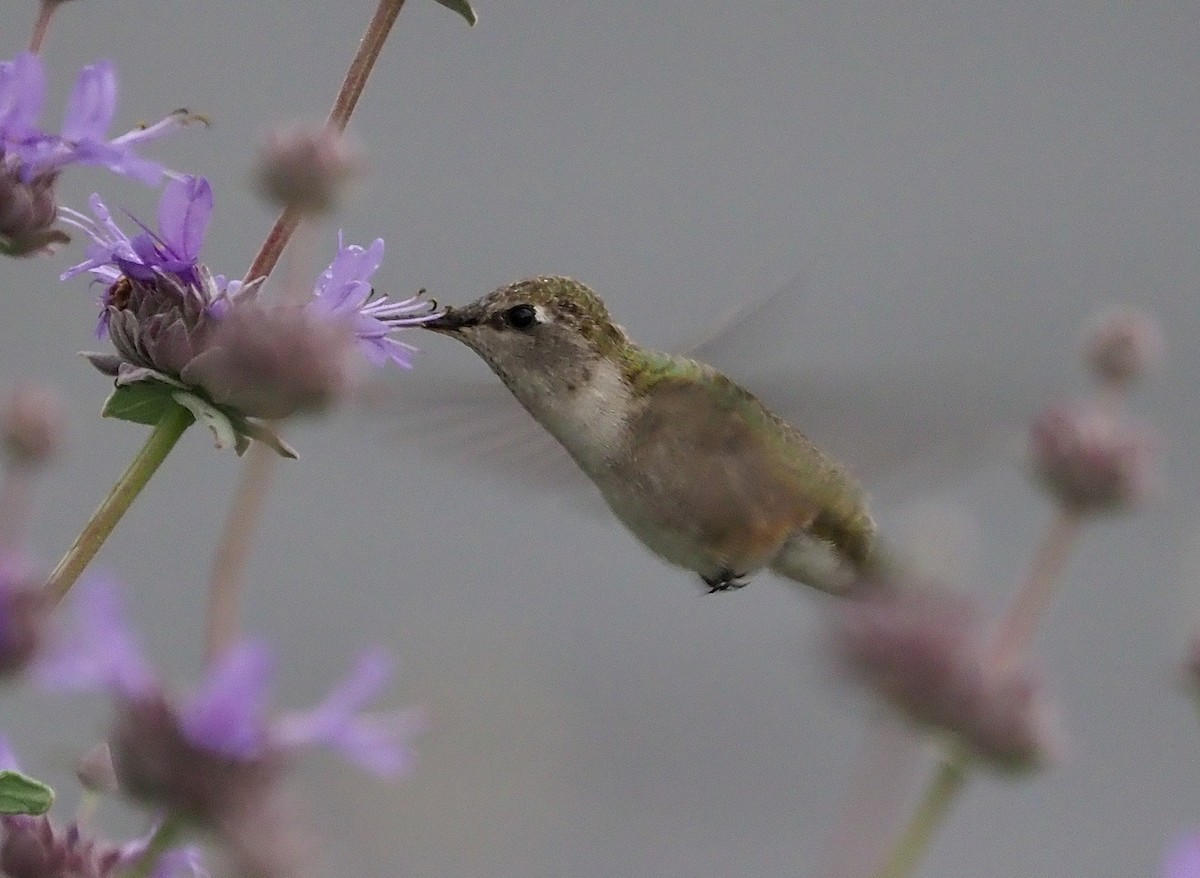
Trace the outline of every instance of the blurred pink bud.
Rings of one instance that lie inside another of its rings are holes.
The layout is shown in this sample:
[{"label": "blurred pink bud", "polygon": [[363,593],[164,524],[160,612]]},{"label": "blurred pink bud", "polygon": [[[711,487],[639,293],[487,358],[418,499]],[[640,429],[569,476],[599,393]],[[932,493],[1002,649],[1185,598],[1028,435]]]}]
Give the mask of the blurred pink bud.
[{"label": "blurred pink bud", "polygon": [[992,662],[976,606],[964,596],[908,587],[878,591],[839,606],[840,618],[834,649],[847,671],[918,725],[950,735],[987,763],[1006,771],[1042,767],[1061,751],[1062,736],[1056,713],[1038,678],[1023,665],[1001,668]]},{"label": "blurred pink bud", "polygon": [[325,213],[334,208],[347,183],[362,173],[362,154],[356,143],[344,134],[330,131],[320,124],[294,122],[277,125],[266,134],[260,152],[256,176],[260,191],[269,199],[281,205],[296,208],[307,213]]},{"label": "blurred pink bud", "polygon": [[39,466],[50,460],[60,450],[65,430],[65,420],[61,398],[50,387],[30,385],[15,389],[8,396],[0,410],[0,434],[3,438],[5,452],[14,464],[29,467]]},{"label": "blurred pink bud", "polygon": [[1103,384],[1125,386],[1138,380],[1161,361],[1165,347],[1161,328],[1155,320],[1140,311],[1127,308],[1112,308],[1102,312],[1093,319],[1084,336],[1083,356],[1090,373]]},{"label": "blurred pink bud", "polygon": [[102,741],[94,746],[76,762],[75,773],[82,787],[90,792],[101,794],[110,794],[119,791],[119,784],[113,763],[109,745]]},{"label": "blurred pink bud", "polygon": [[262,308],[249,303],[232,309],[216,328],[206,349],[187,365],[182,373],[186,380],[202,387],[216,404],[230,406],[251,417],[278,419],[301,413],[314,413],[328,408],[347,393],[355,380],[355,338],[349,321],[321,319],[297,307]]},{"label": "blurred pink bud", "polygon": [[1093,514],[1126,510],[1145,500],[1154,489],[1158,443],[1157,436],[1147,428],[1131,425],[1098,408],[1059,405],[1045,409],[1035,420],[1030,431],[1030,449],[1033,472],[1040,483],[1063,507],[1080,514]]}]

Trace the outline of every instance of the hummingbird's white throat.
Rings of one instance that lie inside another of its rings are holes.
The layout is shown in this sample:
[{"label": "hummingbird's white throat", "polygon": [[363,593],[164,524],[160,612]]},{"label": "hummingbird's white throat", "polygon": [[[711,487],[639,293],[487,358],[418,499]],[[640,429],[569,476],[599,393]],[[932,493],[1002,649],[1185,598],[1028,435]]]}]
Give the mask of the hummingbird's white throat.
[{"label": "hummingbird's white throat", "polygon": [[608,358],[596,358],[586,380],[570,392],[563,394],[544,394],[522,401],[585,469],[594,472],[624,445],[632,400],[631,389],[618,364]]}]

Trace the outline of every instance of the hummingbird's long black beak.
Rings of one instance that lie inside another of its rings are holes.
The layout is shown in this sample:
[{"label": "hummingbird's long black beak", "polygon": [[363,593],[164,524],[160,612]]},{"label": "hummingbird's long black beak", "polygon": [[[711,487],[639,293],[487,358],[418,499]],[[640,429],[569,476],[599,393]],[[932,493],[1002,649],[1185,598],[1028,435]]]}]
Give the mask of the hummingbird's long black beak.
[{"label": "hummingbird's long black beak", "polygon": [[459,309],[448,307],[443,313],[436,318],[421,324],[422,328],[445,334],[453,334],[465,326],[470,325],[473,321]]}]

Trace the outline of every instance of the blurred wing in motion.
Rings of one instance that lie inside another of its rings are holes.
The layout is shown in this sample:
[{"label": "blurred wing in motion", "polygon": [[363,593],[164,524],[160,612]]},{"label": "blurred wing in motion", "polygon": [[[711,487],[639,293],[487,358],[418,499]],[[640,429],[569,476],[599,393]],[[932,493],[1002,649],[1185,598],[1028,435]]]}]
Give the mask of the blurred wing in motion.
[{"label": "blurred wing in motion", "polygon": [[562,446],[523,409],[497,378],[488,373],[476,380],[428,375],[427,370],[418,376],[404,376],[404,380],[371,386],[363,398],[364,407],[375,417],[385,417],[399,441],[417,446],[457,466],[471,467],[474,472],[490,475],[525,488],[549,492],[565,492],[580,505],[600,512],[605,507],[599,494]]}]

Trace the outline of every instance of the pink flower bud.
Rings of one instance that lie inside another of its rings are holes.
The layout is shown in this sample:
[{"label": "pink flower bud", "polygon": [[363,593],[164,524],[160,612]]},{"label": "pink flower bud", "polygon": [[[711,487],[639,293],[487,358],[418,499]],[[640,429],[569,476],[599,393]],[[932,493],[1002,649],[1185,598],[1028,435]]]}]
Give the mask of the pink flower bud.
[{"label": "pink flower bud", "polygon": [[1152,492],[1158,442],[1156,436],[1146,428],[1132,426],[1099,409],[1059,405],[1048,408],[1035,419],[1030,432],[1030,448],[1033,473],[1041,484],[1063,507],[1082,514],[1122,511],[1142,502]]},{"label": "pink flower bud", "polygon": [[1146,314],[1127,308],[1114,308],[1102,312],[1094,318],[1084,337],[1083,356],[1090,372],[1100,383],[1117,386],[1126,386],[1138,380],[1161,361],[1164,349],[1164,342],[1160,325]]},{"label": "pink flower bud", "polygon": [[1012,770],[1036,768],[1050,761],[1060,749],[1061,735],[1053,707],[1038,678],[1023,666],[1000,668],[992,661],[975,606],[963,596],[906,587],[873,591],[865,598],[843,602],[834,647],[849,675],[865,684],[916,724],[954,737],[980,758],[997,768]]},{"label": "pink flower bud", "polygon": [[267,133],[261,149],[256,176],[260,190],[269,199],[285,206],[291,206],[307,213],[325,213],[332,209],[349,181],[360,174],[362,169],[362,151],[345,135],[330,131],[321,125],[306,123],[290,123],[276,126]]},{"label": "pink flower bud", "polygon": [[0,411],[0,429],[5,451],[14,464],[31,467],[42,465],[54,457],[60,448],[65,430],[63,406],[57,393],[49,387],[31,385],[17,388],[9,394]]}]

